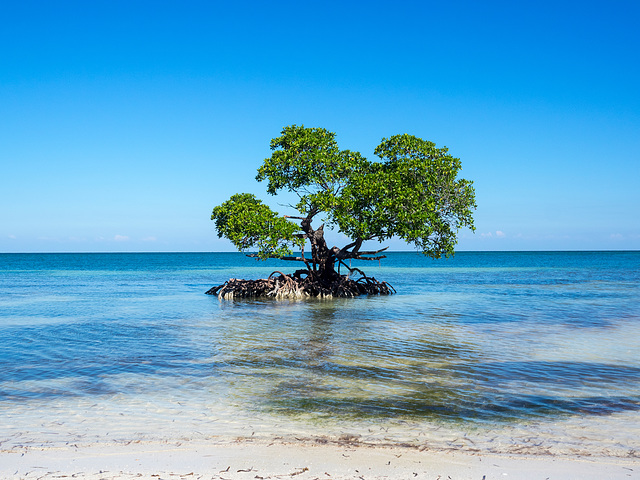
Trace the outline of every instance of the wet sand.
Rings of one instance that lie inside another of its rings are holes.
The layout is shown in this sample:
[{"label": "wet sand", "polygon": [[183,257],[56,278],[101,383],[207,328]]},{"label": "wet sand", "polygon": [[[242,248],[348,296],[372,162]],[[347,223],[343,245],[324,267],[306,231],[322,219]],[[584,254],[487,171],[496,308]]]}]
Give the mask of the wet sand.
[{"label": "wet sand", "polygon": [[110,480],[115,479],[290,479],[300,480],[323,479],[422,479],[443,480],[472,479],[476,480],[507,479],[537,480],[570,479],[619,479],[640,478],[640,460],[636,458],[540,455],[536,456],[505,455],[422,449],[398,446],[373,446],[343,442],[325,444],[306,442],[273,442],[241,440],[233,442],[206,442],[196,441],[169,443],[141,442],[78,445],[72,444],[60,447],[25,446],[0,449],[0,479],[56,479],[77,478]]}]

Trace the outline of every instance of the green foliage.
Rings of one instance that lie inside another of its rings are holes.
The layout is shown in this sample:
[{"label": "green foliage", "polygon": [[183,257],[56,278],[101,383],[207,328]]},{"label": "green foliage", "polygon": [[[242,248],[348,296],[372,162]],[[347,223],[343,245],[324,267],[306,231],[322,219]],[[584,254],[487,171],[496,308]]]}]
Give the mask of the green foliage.
[{"label": "green foliage", "polygon": [[459,228],[464,227],[474,229],[472,214],[476,206],[474,190],[470,181],[456,178],[461,166],[460,160],[449,155],[446,148],[437,149],[435,144],[404,133],[384,140],[374,151],[382,161],[368,164],[368,168],[359,171],[350,178],[339,201],[330,217],[341,231],[352,238],[385,240],[395,236],[413,244],[425,254],[435,258],[452,255],[457,241],[456,235]]},{"label": "green foliage", "polygon": [[259,169],[255,180],[261,181],[268,180],[267,192],[275,196],[280,189],[298,193],[300,200],[296,207],[299,212],[306,215],[321,211],[329,211],[350,177],[357,170],[365,167],[368,162],[357,152],[339,150],[335,138],[335,134],[322,128],[309,128],[293,125],[283,129],[281,136],[271,141],[272,154]]},{"label": "green foliage", "polygon": [[[318,214],[332,226],[359,244],[367,240],[383,241],[398,236],[433,258],[453,255],[458,229],[465,226],[474,230],[472,213],[476,206],[472,182],[457,178],[462,162],[449,154],[447,148],[437,148],[434,143],[406,134],[383,139],[375,151],[380,161],[367,161],[360,153],[339,149],[333,133],[321,128],[309,128],[294,125],[283,128],[281,135],[271,141],[272,154],[258,170],[257,181],[267,181],[267,192],[274,195],[283,190],[297,193],[299,201],[295,208],[309,222]],[[241,250],[257,246],[262,258],[285,255],[290,245],[300,246],[302,240],[294,234],[302,228],[280,217],[251,195],[245,194],[235,196],[213,211],[219,235],[227,237]]]},{"label": "green foliage", "polygon": [[300,247],[303,240],[294,234],[299,230],[299,226],[281,217],[251,194],[244,193],[234,195],[221,205],[214,208],[211,219],[215,221],[218,236],[228,238],[241,251],[257,248],[259,258],[281,257],[292,254],[290,246]]}]

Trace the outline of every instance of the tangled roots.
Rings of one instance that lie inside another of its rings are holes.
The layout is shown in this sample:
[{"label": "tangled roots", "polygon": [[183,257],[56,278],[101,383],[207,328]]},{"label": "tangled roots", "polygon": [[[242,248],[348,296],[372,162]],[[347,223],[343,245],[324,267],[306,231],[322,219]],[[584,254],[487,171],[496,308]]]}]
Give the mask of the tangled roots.
[{"label": "tangled roots", "polygon": [[288,298],[297,299],[309,297],[328,298],[337,297],[350,298],[362,295],[389,295],[397,292],[388,282],[381,282],[372,277],[363,276],[356,281],[346,276],[339,276],[332,282],[327,284],[309,275],[303,278],[301,274],[306,274],[306,271],[299,271],[292,275],[286,275],[276,270],[266,279],[251,280],[231,279],[221,285],[211,288],[205,294],[216,295],[221,299],[267,297],[278,299]]}]

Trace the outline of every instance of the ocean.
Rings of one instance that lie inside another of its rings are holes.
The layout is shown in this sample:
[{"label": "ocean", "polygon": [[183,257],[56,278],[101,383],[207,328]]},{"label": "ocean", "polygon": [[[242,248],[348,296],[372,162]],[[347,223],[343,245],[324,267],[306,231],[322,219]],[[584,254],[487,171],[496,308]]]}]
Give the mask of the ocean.
[{"label": "ocean", "polygon": [[203,292],[231,278],[262,278],[275,270],[294,271],[298,264],[273,260],[263,262],[233,253],[0,254],[0,447],[108,442],[209,440],[215,443],[247,438],[323,441],[345,438],[360,442],[485,452],[622,456],[640,455],[640,252],[460,252],[452,259],[432,260],[413,252],[393,252],[380,262],[358,262],[359,269],[396,287],[397,295],[348,299],[284,301],[266,300],[221,301]]}]

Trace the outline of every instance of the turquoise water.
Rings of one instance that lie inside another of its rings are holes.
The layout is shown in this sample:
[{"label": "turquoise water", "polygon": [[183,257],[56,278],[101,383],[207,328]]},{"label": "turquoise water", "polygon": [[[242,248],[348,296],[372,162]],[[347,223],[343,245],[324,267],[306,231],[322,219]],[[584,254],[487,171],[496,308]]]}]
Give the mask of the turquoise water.
[{"label": "turquoise water", "polygon": [[583,449],[605,455],[634,455],[640,428],[640,252],[460,252],[454,259],[433,261],[414,253],[393,253],[380,263],[359,264],[368,274],[392,284],[399,293],[393,296],[321,301],[219,301],[203,292],[229,278],[260,278],[277,269],[294,270],[298,266],[285,262],[259,262],[236,253],[140,254],[0,254],[0,441],[6,444],[208,438],[353,435],[370,442],[427,444],[434,448],[455,447],[497,451],[514,451],[525,442],[537,453],[568,453]]}]

